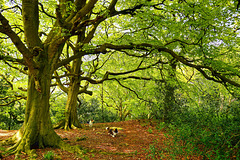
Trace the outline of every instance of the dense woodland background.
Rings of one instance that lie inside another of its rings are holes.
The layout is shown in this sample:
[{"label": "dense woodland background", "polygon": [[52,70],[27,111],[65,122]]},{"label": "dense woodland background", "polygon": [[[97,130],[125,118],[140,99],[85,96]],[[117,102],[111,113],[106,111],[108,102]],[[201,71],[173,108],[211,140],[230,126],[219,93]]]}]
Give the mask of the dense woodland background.
[{"label": "dense woodland background", "polygon": [[[239,2],[235,0],[131,0],[82,0],[38,1],[0,0],[0,114],[0,129],[7,130],[19,130],[25,124],[30,123],[25,120],[29,110],[26,106],[36,105],[33,98],[29,98],[28,95],[41,95],[49,92],[49,98],[44,102],[49,108],[44,111],[49,112],[52,124],[55,128],[73,129],[80,128],[92,119],[97,123],[143,119],[157,120],[157,129],[163,129],[173,136],[175,141],[181,143],[189,150],[189,154],[195,152],[207,159],[236,159],[240,157],[240,102],[239,95],[240,91],[239,38]],[[45,76],[49,82],[49,91],[43,88],[47,88],[41,76]],[[34,6],[36,10],[27,10],[24,5]],[[37,31],[28,30],[28,25]],[[25,17],[36,13],[36,17]],[[13,149],[19,151],[22,147]],[[155,149],[153,153],[159,153]]]}]

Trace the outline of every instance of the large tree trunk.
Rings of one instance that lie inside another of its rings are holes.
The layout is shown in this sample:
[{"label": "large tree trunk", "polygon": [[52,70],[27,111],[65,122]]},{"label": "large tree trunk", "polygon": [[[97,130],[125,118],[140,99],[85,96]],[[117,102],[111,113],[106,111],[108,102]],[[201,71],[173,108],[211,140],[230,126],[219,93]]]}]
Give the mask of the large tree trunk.
[{"label": "large tree trunk", "polygon": [[8,144],[10,143],[15,144],[8,149],[15,153],[19,153],[24,152],[28,154],[38,156],[31,150],[36,148],[55,147],[63,149],[72,152],[76,152],[81,153],[80,149],[76,147],[72,147],[61,140],[60,136],[57,135],[53,128],[50,117],[49,108],[50,88],[51,78],[51,74],[49,70],[50,65],[44,65],[43,69],[39,71],[38,75],[34,75],[30,74],[28,82],[28,91],[26,108],[25,113],[25,119],[24,123],[22,127],[14,136],[4,142]]},{"label": "large tree trunk", "polygon": [[14,153],[18,153],[25,152],[28,154],[32,154],[31,149],[37,148],[52,147],[56,147],[64,149],[64,150],[82,152],[77,148],[73,148],[63,142],[59,136],[55,132],[52,126],[49,109],[50,87],[52,75],[55,69],[55,67],[61,53],[60,51],[62,47],[66,43],[67,38],[61,38],[61,33],[57,34],[53,31],[49,34],[45,46],[41,41],[38,36],[38,0],[23,0],[23,14],[24,30],[25,38],[28,48],[25,50],[29,51],[27,53],[23,52],[25,63],[28,68],[28,89],[24,123],[21,129],[14,136],[4,142],[15,144],[8,149]]},{"label": "large tree trunk", "polygon": [[49,110],[50,86],[50,77],[45,75],[41,75],[41,94],[37,89],[36,91],[35,84],[36,82],[34,77],[32,76],[29,77],[28,94],[27,104],[26,108],[25,121],[23,126],[21,130],[23,134],[22,139],[18,147],[22,148],[23,151],[27,149],[36,148],[43,148],[47,146],[57,146],[61,140],[59,136],[54,132],[50,118]]},{"label": "large tree trunk", "polygon": [[48,71],[48,66],[43,71],[37,75],[29,75],[27,101],[25,115],[25,120],[23,125],[16,135],[11,138],[15,144],[14,146],[10,148],[14,152],[18,152],[22,151],[29,154],[29,151],[34,148],[43,148],[49,146],[60,147],[61,138],[54,132],[50,118],[49,109],[50,87],[50,81],[51,77]]},{"label": "large tree trunk", "polygon": [[48,57],[48,48],[43,49],[43,45],[38,35],[39,20],[38,5],[38,0],[22,0],[22,8],[24,28],[25,40],[28,48],[23,51],[24,59],[26,64],[28,68],[28,81],[27,100],[25,114],[25,120],[23,125],[21,129],[10,139],[14,144],[10,149],[14,153],[27,152],[25,153],[30,154],[30,150],[34,148],[43,148],[49,146],[59,147],[62,148],[63,143],[60,137],[55,133],[51,123],[49,109],[50,88],[51,78],[52,73],[51,69],[53,65],[53,60],[50,64]]}]

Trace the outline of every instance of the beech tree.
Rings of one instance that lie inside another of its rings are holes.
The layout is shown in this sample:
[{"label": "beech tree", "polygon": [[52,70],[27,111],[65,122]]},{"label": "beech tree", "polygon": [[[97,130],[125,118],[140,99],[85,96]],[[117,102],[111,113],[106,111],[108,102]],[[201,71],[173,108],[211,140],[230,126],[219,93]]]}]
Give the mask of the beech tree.
[{"label": "beech tree", "polygon": [[[93,37],[97,28],[100,23],[108,18],[119,15],[132,14],[143,6],[143,4],[137,2],[125,9],[118,11],[116,9],[117,0],[113,0],[109,3],[105,3],[101,1],[94,0],[86,1],[76,1],[60,0],[56,8],[56,16],[51,15],[46,12],[47,9],[37,0],[24,0],[19,5],[1,10],[0,15],[0,31],[4,38],[10,39],[18,51],[22,56],[21,58],[8,54],[6,50],[2,50],[0,59],[25,66],[24,69],[27,70],[28,78],[27,99],[24,124],[18,132],[13,137],[6,141],[15,144],[10,149],[14,153],[19,153],[22,151],[29,154],[32,148],[43,148],[47,146],[58,147],[68,150],[70,150],[69,146],[63,143],[61,139],[54,131],[50,119],[49,108],[49,104],[51,80],[53,78],[53,74],[56,70],[72,61],[77,63],[73,66],[77,68],[74,74],[76,73],[78,78],[79,66],[81,63],[81,58],[85,55],[98,54],[102,53],[105,54],[108,52],[108,48],[118,50],[126,47],[109,44],[105,44],[87,49],[83,49],[85,43],[89,43]],[[65,44],[74,36],[78,36],[78,41],[72,49],[74,50],[74,55],[63,60],[59,60]],[[11,24],[4,14],[9,13],[5,11],[16,8],[19,8],[20,11],[16,11],[22,16],[23,27],[16,25],[17,27],[12,27],[16,24]],[[40,12],[55,20],[47,33],[43,33],[39,34],[40,18]],[[86,76],[85,80],[94,83],[99,83],[107,79],[109,75],[114,75],[114,73],[107,72],[101,81],[90,79]],[[24,32],[24,37],[18,34],[19,30]],[[75,6],[70,11],[67,6],[69,5]],[[40,37],[41,34],[47,35],[44,39]],[[138,67],[137,71],[147,67]],[[97,7],[102,6],[102,8],[95,9],[95,5]],[[130,45],[130,50],[135,45]],[[87,26],[88,32],[84,32]],[[79,89],[79,87],[74,87],[74,89]],[[74,82],[78,83],[78,79]],[[74,100],[74,96],[70,98]],[[155,64],[160,62],[158,60]],[[120,75],[124,73],[117,73]],[[67,102],[71,105],[71,102]],[[66,115],[70,115],[68,112]]]},{"label": "beech tree", "polygon": [[[85,21],[91,21],[92,28],[90,30],[88,25],[78,26],[82,29],[78,29],[77,37],[67,40],[64,55],[63,57],[59,56],[59,61],[63,62],[63,64],[60,72],[65,73],[59,76],[58,71],[54,71],[55,75],[53,78],[56,79],[57,84],[68,96],[67,103],[65,109],[65,119],[56,124],[53,128],[63,128],[67,130],[70,129],[81,128],[81,125],[77,117],[77,105],[78,95],[85,93],[86,94],[92,95],[92,91],[88,90],[89,83],[92,84],[99,84],[105,82],[103,81],[115,80],[119,82],[119,78],[112,78],[121,75],[127,75],[123,78],[122,76],[120,79],[142,79],[149,80],[152,78],[140,76],[128,76],[132,73],[151,68],[153,66],[160,63],[162,61],[156,61],[156,62],[140,66],[145,58],[145,55],[140,56],[138,59],[140,58],[139,65],[133,66],[129,69],[126,69],[124,72],[116,71],[115,72],[107,71],[99,76],[96,80],[96,72],[100,70],[107,62],[111,56],[116,51],[112,50],[108,50],[105,46],[98,48],[99,50],[94,51],[92,44],[96,43],[93,39],[95,34],[99,33],[102,34],[104,30],[110,26],[110,25],[101,24],[101,22],[113,17],[123,15],[131,15],[144,5],[138,2],[129,9],[125,9],[118,11],[112,8],[107,7],[113,7],[117,2],[112,2],[109,6],[105,6],[104,2],[98,1],[102,6],[109,9],[102,15],[96,17],[93,25],[93,20],[90,20],[91,18],[96,16],[95,10],[90,12],[85,16]],[[87,64],[83,64],[83,60],[84,56],[88,56],[89,59],[93,59]],[[69,57],[71,56],[76,58],[72,58],[73,62],[69,61],[71,60],[61,59],[65,57]],[[69,82],[62,82],[61,79],[68,76]],[[111,55],[106,57],[100,55],[100,53],[106,54],[107,53]],[[128,55],[129,58],[134,57],[138,57],[133,55]],[[86,71],[83,71],[84,68],[89,68]],[[101,30],[96,30],[98,26]],[[106,36],[110,33],[105,32]],[[97,9],[97,11],[104,11]],[[81,51],[79,50],[81,47]]]},{"label": "beech tree", "polygon": [[[236,27],[237,21],[234,17],[236,6],[235,2],[209,1],[198,1],[194,2],[163,0],[136,0],[132,1],[118,0],[105,1],[99,0],[60,0],[57,5],[52,1],[48,1],[52,6],[43,1],[33,0],[22,0],[20,5],[9,7],[0,10],[0,30],[2,41],[0,55],[0,60],[22,65],[27,72],[28,78],[27,99],[24,123],[19,132],[5,142],[15,143],[10,149],[14,153],[25,152],[30,154],[32,148],[43,148],[47,146],[58,147],[68,150],[72,150],[70,146],[65,144],[54,131],[50,118],[49,107],[50,90],[52,79],[56,79],[56,83],[62,77],[70,76],[72,88],[67,89],[69,98],[67,103],[65,128],[70,128],[73,124],[71,118],[72,106],[76,105],[77,93],[79,95],[80,81],[84,81],[86,85],[82,91],[87,93],[87,83],[97,84],[109,80],[115,80],[121,84],[119,80],[132,79],[151,79],[151,77],[134,75],[138,71],[149,69],[157,65],[171,65],[173,70],[182,65],[196,69],[207,79],[223,84],[228,88],[232,86],[239,87],[239,66],[236,61],[238,55],[236,42],[238,28]],[[120,56],[125,55],[136,58],[130,69],[123,71],[119,70],[115,72],[109,71],[101,72],[101,78],[94,78],[89,74],[82,72],[82,57],[93,55],[101,56],[116,53]],[[7,11],[16,9],[17,16],[22,22],[18,25],[9,20],[9,15],[14,16]],[[17,56],[13,53],[8,53],[7,45],[10,39],[21,56]],[[107,35],[102,36],[103,22],[112,23]],[[59,68],[70,70],[69,74],[58,75]],[[73,53],[65,56],[64,49],[70,47]],[[167,105],[166,110],[170,107],[172,99],[166,96]],[[53,6],[57,6],[54,14],[49,13]],[[170,85],[168,95],[172,95],[173,89]],[[72,61],[72,69],[67,65]],[[41,27],[46,28],[44,32],[40,31]],[[42,17],[47,17],[48,21],[44,21]],[[172,58],[179,66],[171,62]],[[174,74],[169,74],[169,77],[174,77]],[[78,148],[72,149],[79,152]],[[157,78],[162,81],[162,77]]]}]

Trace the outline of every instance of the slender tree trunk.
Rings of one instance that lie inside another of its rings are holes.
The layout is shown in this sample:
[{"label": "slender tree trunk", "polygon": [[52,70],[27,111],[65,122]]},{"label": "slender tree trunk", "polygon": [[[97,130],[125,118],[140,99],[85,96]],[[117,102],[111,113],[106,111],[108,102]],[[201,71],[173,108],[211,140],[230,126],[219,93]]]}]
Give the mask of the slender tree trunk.
[{"label": "slender tree trunk", "polygon": [[173,83],[176,78],[176,63],[174,59],[173,59],[170,65],[170,70],[168,71],[168,75],[167,79],[165,83],[165,88],[164,105],[164,112],[163,121],[168,121],[170,119],[171,115],[172,112],[175,106],[175,97],[174,95],[175,91],[175,87],[174,83]]},{"label": "slender tree trunk", "polygon": [[67,92],[68,96],[67,103],[65,109],[65,119],[54,126],[54,128],[63,128],[66,130],[80,128],[82,128],[81,124],[78,119],[77,112],[77,98],[79,93],[80,83],[80,75],[81,71],[80,67],[82,63],[81,59],[76,59],[78,60],[74,60],[73,65],[72,74],[76,76],[72,76],[70,80],[70,85]]},{"label": "slender tree trunk", "polygon": [[[71,74],[75,75],[70,78],[70,85],[67,92],[68,96],[67,103],[65,109],[65,119],[54,126],[54,128],[63,128],[66,130],[80,128],[82,128],[80,121],[78,120],[77,111],[77,98],[80,93],[81,71],[82,59],[82,57],[79,58],[74,60],[72,65]],[[77,43],[84,43],[86,27],[79,33]]]},{"label": "slender tree trunk", "polygon": [[[78,119],[77,114],[77,99],[79,92],[80,84],[80,80],[78,76],[76,77],[77,76],[73,77],[71,81],[72,81],[68,91],[68,98],[65,110],[65,122],[64,129],[66,130],[71,129],[75,129],[76,127],[80,128],[81,126],[81,125]],[[74,74],[79,75],[80,71],[80,67],[81,63],[80,60],[76,60],[78,61],[74,61]]]}]

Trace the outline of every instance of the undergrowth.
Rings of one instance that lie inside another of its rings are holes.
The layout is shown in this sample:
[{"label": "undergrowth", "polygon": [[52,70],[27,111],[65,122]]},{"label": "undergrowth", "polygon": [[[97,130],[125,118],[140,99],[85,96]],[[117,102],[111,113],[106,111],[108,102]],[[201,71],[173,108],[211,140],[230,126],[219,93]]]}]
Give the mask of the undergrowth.
[{"label": "undergrowth", "polygon": [[[168,123],[163,122],[159,124],[158,129],[165,129],[167,134],[165,135],[171,137],[172,141],[166,145],[165,151],[167,150],[168,153],[173,159],[177,157],[189,157],[193,156],[198,157],[201,159],[212,159],[216,160],[233,159],[240,159],[240,118],[239,113],[232,114],[225,112],[220,113],[218,112],[211,112],[208,110],[202,111],[196,110],[194,111],[189,111],[182,113],[174,118],[174,120]],[[156,154],[162,152],[156,149],[155,144],[149,146],[149,157],[155,157]]]},{"label": "undergrowth", "polygon": [[55,155],[54,154],[52,151],[48,151],[44,156],[43,159],[46,160],[53,160]]}]

